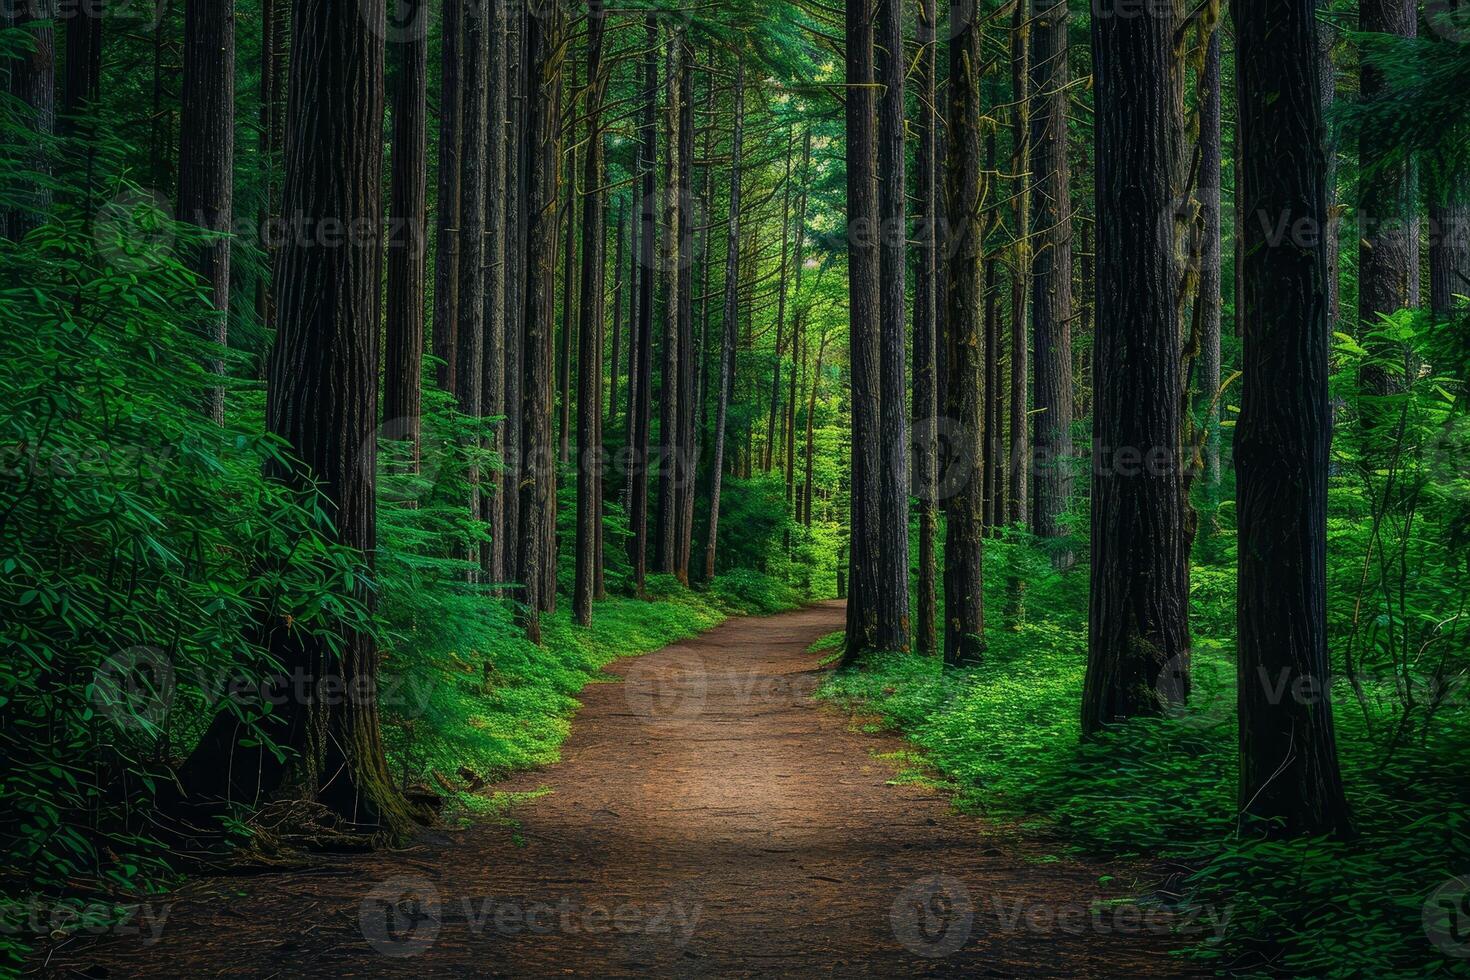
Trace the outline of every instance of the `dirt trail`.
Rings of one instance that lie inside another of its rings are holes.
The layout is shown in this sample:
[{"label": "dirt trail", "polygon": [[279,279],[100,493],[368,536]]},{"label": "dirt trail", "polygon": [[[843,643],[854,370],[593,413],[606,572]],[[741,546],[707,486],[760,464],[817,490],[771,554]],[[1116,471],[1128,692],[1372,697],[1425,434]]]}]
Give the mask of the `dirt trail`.
[{"label": "dirt trail", "polygon": [[1181,968],[1159,915],[1132,906],[1100,907],[1110,893],[1098,877],[1127,871],[1055,859],[952,809],[932,788],[888,785],[896,769],[875,755],[903,748],[896,738],[855,733],[844,716],[808,700],[821,675],[809,644],[842,625],[842,606],[834,603],[771,618],[732,620],[709,634],[609,668],[626,682],[589,685],[561,764],[514,778],[501,788],[552,792],[513,810],[519,824],[427,833],[411,849],[332,860],[311,871],[193,882],[170,906],[157,942],[148,922],[139,936],[71,941],[53,954],[49,967],[96,977],[151,976],[331,977],[591,974],[680,976],[827,975],[1135,976],[1176,974]]}]

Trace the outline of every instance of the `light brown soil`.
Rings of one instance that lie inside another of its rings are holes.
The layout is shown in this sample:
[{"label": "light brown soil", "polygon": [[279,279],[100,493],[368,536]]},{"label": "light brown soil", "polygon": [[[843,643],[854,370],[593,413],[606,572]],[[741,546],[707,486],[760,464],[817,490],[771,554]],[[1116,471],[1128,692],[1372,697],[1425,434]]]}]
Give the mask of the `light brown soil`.
[{"label": "light brown soil", "polygon": [[157,943],[134,937],[71,940],[52,953],[47,969],[95,976],[268,977],[640,975],[675,976],[1033,975],[1058,977],[1172,975],[1185,967],[1167,951],[1180,945],[1160,913],[1098,904],[1132,881],[1098,884],[1104,873],[1127,879],[1129,870],[1060,860],[976,818],[954,812],[940,792],[918,785],[890,785],[896,766],[875,756],[904,748],[896,737],[855,732],[846,716],[809,700],[822,674],[807,646],[842,625],[842,605],[829,603],[778,617],[734,620],[696,639],[612,667],[626,682],[590,685],[560,764],[514,778],[500,789],[552,791],[512,811],[520,827],[484,823],[465,831],[432,831],[404,851],[330,858],[308,871],[194,882],[174,900]]}]

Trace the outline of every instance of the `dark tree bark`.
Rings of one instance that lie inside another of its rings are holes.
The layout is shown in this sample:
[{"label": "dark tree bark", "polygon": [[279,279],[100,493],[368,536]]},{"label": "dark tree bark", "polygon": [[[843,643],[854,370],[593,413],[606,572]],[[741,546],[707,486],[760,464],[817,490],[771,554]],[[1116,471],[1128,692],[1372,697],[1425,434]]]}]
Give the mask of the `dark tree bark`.
[{"label": "dark tree bark", "polygon": [[[1073,310],[1072,293],[1071,187],[1068,154],[1068,9],[1061,0],[1031,0],[1034,15],[1031,75],[1035,111],[1032,121],[1032,157],[1035,174],[1033,210],[1036,241],[1032,303],[1035,355],[1035,417],[1032,458],[1036,467],[1032,520],[1034,532],[1043,539],[1057,539],[1068,532],[1062,520],[1071,494],[1073,380],[1071,335]],[[1072,565],[1071,550],[1056,550],[1051,557],[1058,568]]]},{"label": "dark tree bark", "polygon": [[582,357],[578,371],[577,525],[573,617],[580,626],[590,626],[596,585],[602,510],[600,429],[602,389],[601,366],[603,306],[603,154],[601,118],[606,79],[602,67],[602,51],[606,22],[605,9],[593,4],[588,13],[586,118],[588,132],[585,164],[582,231],[582,263],[579,342]]},{"label": "dark tree bark", "polygon": [[[487,9],[493,5],[471,2],[463,9],[462,32],[464,81],[460,138],[461,162],[458,316],[455,393],[459,410],[464,416],[477,417],[482,413],[484,359],[486,283],[484,255],[487,177],[486,128],[490,46]],[[479,471],[472,467],[469,474],[470,490],[469,511],[472,516],[480,515]],[[466,542],[466,558],[477,564],[480,556],[474,542]]]},{"label": "dark tree bark", "polygon": [[[191,269],[208,283],[211,301],[216,313],[211,340],[222,348],[226,345],[230,291],[231,245],[230,234],[233,212],[234,34],[234,0],[189,0],[185,12],[178,219],[215,233],[217,237],[191,248],[189,258]],[[216,385],[209,392],[205,411],[218,423],[224,422],[224,388]],[[224,362],[216,356],[207,366],[216,376],[224,372]]]},{"label": "dark tree bark", "polygon": [[[1220,415],[1217,397],[1221,382],[1222,282],[1221,227],[1222,129],[1221,118],[1221,29],[1217,24],[1211,32],[1205,60],[1204,76],[1201,81],[1199,201],[1202,236],[1200,268],[1201,364],[1200,401],[1205,429],[1204,474],[1208,492],[1215,495],[1220,482]],[[1335,240],[1329,247],[1335,249]]]},{"label": "dark tree bark", "polygon": [[65,56],[62,86],[62,113],[69,120],[65,129],[75,133],[75,123],[70,120],[86,111],[97,100],[99,93],[102,56],[102,27],[103,7],[102,3],[76,3],[65,19]]},{"label": "dark tree bark", "polygon": [[627,223],[626,199],[619,198],[613,269],[614,281],[612,302],[613,310],[613,324],[608,405],[611,421],[615,421],[619,411],[619,381],[621,373],[623,310],[623,298],[626,279],[624,272],[624,252]]},{"label": "dark tree bark", "polygon": [[1171,9],[1153,3],[1136,16],[1093,18],[1092,31],[1096,108],[1096,187],[1098,238],[1097,326],[1094,349],[1095,385],[1091,592],[1088,663],[1082,710],[1084,736],[1125,717],[1160,713],[1166,704],[1187,698],[1189,667],[1186,525],[1181,489],[1180,342],[1176,305],[1177,275],[1171,242],[1157,229],[1174,214],[1172,199],[1179,147],[1171,135],[1180,79],[1172,69],[1175,23]]},{"label": "dark tree bark", "polygon": [[32,48],[3,64],[7,92],[30,112],[28,122],[34,135],[34,148],[27,156],[28,166],[42,179],[24,192],[24,202],[0,216],[0,231],[12,241],[18,241],[46,220],[51,210],[52,194],[43,182],[52,172],[47,144],[56,127],[55,82],[55,36],[53,0],[32,0],[31,4],[0,21],[0,25],[13,28],[24,27]]},{"label": "dark tree bark", "polygon": [[878,644],[885,650],[909,650],[911,642],[909,520],[910,464],[906,351],[907,199],[905,135],[905,80],[908,64],[903,51],[903,0],[876,0],[876,79],[881,85],[878,110],[878,163],[880,262],[880,484],[878,600],[879,618]]},{"label": "dark tree bark", "polygon": [[[485,135],[486,184],[484,233],[484,332],[480,414],[490,419],[506,416],[507,315],[508,277],[508,182],[506,126],[508,111],[508,52],[509,8],[499,3],[487,4],[488,61],[487,100]],[[509,525],[506,521],[507,482],[501,473],[488,479],[482,489],[482,519],[490,529],[491,541],[481,551],[481,568],[486,581],[503,582],[506,577],[504,554]],[[487,447],[504,458],[511,431],[503,421],[492,431]]]},{"label": "dark tree bark", "polygon": [[1330,690],[1326,619],[1326,511],[1331,430],[1325,245],[1318,239],[1310,247],[1290,240],[1272,244],[1269,231],[1278,215],[1322,227],[1327,218],[1315,0],[1237,0],[1233,7],[1237,44],[1243,209],[1249,217],[1243,228],[1243,384],[1235,447],[1239,504],[1238,692],[1240,716],[1240,813],[1246,829],[1273,835],[1348,834],[1350,823],[1337,757],[1332,712],[1325,702],[1272,692],[1311,689],[1325,695]]},{"label": "dark tree bark", "polygon": [[935,536],[937,524],[938,408],[936,381],[936,286],[938,257],[936,231],[937,178],[936,135],[938,126],[936,54],[936,0],[919,0],[916,38],[919,49],[916,64],[918,145],[916,151],[917,249],[913,323],[913,356],[914,494],[918,501],[919,535],[917,617],[914,639],[915,651],[929,656],[938,653]]},{"label": "dark tree bark", "polygon": [[533,16],[524,16],[526,99],[524,142],[528,148],[528,191],[524,210],[527,226],[523,326],[522,408],[519,549],[517,568],[523,588],[522,618],[529,641],[541,642],[541,616],[554,601],[554,594],[547,595],[549,552],[547,540],[554,537],[555,460],[553,438],[554,274],[555,240],[558,224],[557,164],[560,154],[559,64],[563,15],[559,0],[551,0]]},{"label": "dark tree bark", "polygon": [[677,238],[679,365],[679,416],[678,493],[679,508],[677,541],[675,547],[674,574],[679,581],[688,585],[692,543],[695,485],[698,463],[693,316],[693,225],[692,178],[694,130],[693,117],[693,52],[686,33],[680,35],[680,53],[678,177],[679,199]]},{"label": "dark tree bark", "polygon": [[[1006,385],[1002,361],[1002,329],[999,311],[998,256],[993,250],[983,258],[983,381],[982,403],[983,421],[983,492],[982,523],[985,530],[993,536],[1006,521],[1006,463],[1007,455],[1003,422]],[[996,160],[995,136],[993,132],[987,136],[986,173],[994,173]]]},{"label": "dark tree bark", "polygon": [[676,32],[671,31],[665,44],[666,140],[661,268],[665,282],[663,362],[661,370],[658,535],[658,570],[671,575],[676,571],[682,504],[679,488],[680,470],[678,458],[682,451],[680,427],[683,409],[680,402],[682,349],[679,318],[680,256],[680,217],[682,188],[680,184],[680,98],[683,72],[682,45]]},{"label": "dark tree bark", "polygon": [[777,292],[776,342],[772,365],[773,370],[772,383],[768,409],[765,441],[762,448],[762,470],[768,474],[776,463],[776,423],[780,404],[782,359],[784,355],[789,257],[792,170],[795,145],[795,128],[788,126],[787,145],[784,168],[781,232]]},{"label": "dark tree bark", "polygon": [[[294,8],[283,211],[319,226],[325,221],[367,231],[329,249],[290,235],[277,255],[281,328],[270,358],[266,426],[305,467],[301,472],[270,464],[267,474],[304,488],[308,479],[319,489],[337,541],[358,551],[371,570],[376,542],[375,474],[380,263],[384,0],[298,0]],[[413,814],[388,775],[375,699],[378,654],[371,634],[345,630],[334,646],[277,622],[263,623],[274,660],[284,669],[279,683],[295,686],[289,677],[296,672],[330,690],[362,692],[351,698],[283,698],[275,713],[284,728],[275,741],[300,752],[306,785],[323,804],[348,821],[403,832]],[[202,797],[253,800],[278,790],[286,774],[283,764],[256,743],[242,746],[235,710],[220,711],[180,775],[185,790]],[[371,606],[372,591],[360,583],[357,598]]]},{"label": "dark tree bark", "polygon": [[814,368],[811,377],[810,395],[806,411],[805,468],[802,501],[802,517],[804,525],[809,528],[812,524],[812,501],[814,488],[815,436],[814,424],[816,405],[820,384],[825,353],[830,335],[824,331],[820,339]]},{"label": "dark tree bark", "polygon": [[[809,196],[807,188],[811,178],[811,127],[804,130],[801,175],[801,190],[797,211],[793,295],[794,302],[798,304],[794,318],[792,343],[793,359],[788,391],[786,447],[786,496],[788,507],[795,505],[796,473],[795,469],[797,394],[799,376],[796,353],[800,347],[802,360],[799,368],[805,371],[810,348],[806,328],[807,309],[801,305],[801,287],[805,257],[805,233],[807,221]],[[801,509],[797,507],[793,512],[795,521],[802,521]]]},{"label": "dark tree bark", "polygon": [[954,428],[941,478],[947,492],[945,563],[945,664],[955,666],[978,662],[984,654],[983,547],[983,409],[981,384],[985,361],[983,325],[980,314],[984,280],[982,204],[986,177],[981,171],[981,139],[978,126],[981,113],[980,73],[984,62],[983,35],[975,0],[954,0],[950,12],[946,185],[949,240],[945,249],[948,310],[945,333],[948,352],[947,414]]},{"label": "dark tree bark", "polygon": [[392,99],[393,128],[390,191],[387,278],[386,362],[384,376],[383,430],[386,437],[408,441],[412,446],[411,468],[417,471],[420,453],[422,401],[421,376],[424,343],[427,173],[426,169],[427,59],[427,0],[401,0],[396,6],[399,18],[410,26],[403,38],[394,40],[390,46],[396,69]]},{"label": "dark tree bark", "polygon": [[742,170],[745,68],[743,56],[737,56],[733,96],[733,124],[731,148],[730,207],[728,217],[721,348],[713,454],[711,470],[708,529],[704,566],[704,581],[709,582],[715,578],[721,493],[725,464],[729,406],[733,393],[738,313],[741,196],[743,175]]},{"label": "dark tree bark", "polygon": [[444,0],[442,18],[442,50],[439,137],[439,168],[437,181],[436,256],[432,350],[437,361],[436,382],[441,389],[453,393],[456,385],[460,275],[459,271],[461,174],[460,143],[462,136],[461,106],[463,54],[461,50],[465,0]]},{"label": "dark tree bark", "polygon": [[502,582],[522,582],[519,566],[521,515],[521,482],[525,474],[521,455],[524,357],[528,226],[527,208],[532,157],[527,143],[526,98],[530,88],[527,56],[526,7],[515,8],[514,20],[508,18],[507,60],[512,63],[507,72],[507,116],[504,128],[507,143],[506,214],[507,235],[506,272],[505,383],[504,406],[506,418],[503,437],[504,467]]},{"label": "dark tree bark", "polygon": [[631,422],[632,434],[628,478],[631,482],[629,520],[632,535],[629,544],[635,586],[639,596],[645,593],[648,555],[648,465],[651,429],[652,324],[656,235],[655,168],[656,161],[657,51],[657,20],[651,15],[645,19],[644,98],[641,114],[636,180],[641,181],[641,192],[638,270],[638,323],[636,389]]},{"label": "dark tree bark", "polygon": [[562,250],[562,297],[560,343],[558,350],[558,422],[557,429],[559,444],[558,457],[564,465],[570,461],[571,397],[571,381],[574,343],[574,326],[578,321],[576,315],[577,278],[576,247],[578,190],[577,185],[578,148],[575,123],[572,123],[566,136],[571,146],[567,167],[567,194],[563,229],[564,235]]},{"label": "dark tree bark", "polygon": [[847,204],[847,232],[849,251],[849,346],[852,438],[849,573],[845,647],[847,660],[878,646],[880,619],[880,542],[882,467],[880,416],[881,388],[879,340],[880,295],[879,214],[877,179],[877,123],[872,5],[864,0],[846,0],[845,109]]},{"label": "dark tree bark", "polygon": [[[1031,180],[1029,65],[1029,23],[1025,5],[1017,0],[1011,32],[1013,117],[1013,147],[1012,170],[1017,176],[1016,203],[1017,246],[1011,270],[1011,318],[1009,492],[1007,519],[1012,525],[1029,521],[1029,477],[1031,465],[1029,425],[1029,346],[1027,301],[1031,288],[1030,204]],[[1012,614],[1018,613],[1020,580],[1010,577],[1008,590],[1011,594]]]},{"label": "dark tree bark", "polygon": [[[1383,164],[1397,148],[1392,142],[1393,138],[1369,126],[1361,136],[1359,205],[1360,225],[1359,288],[1359,316],[1362,330],[1374,330],[1380,322],[1379,317],[1416,304],[1419,278],[1418,228],[1412,163]],[[1417,5],[1414,0],[1362,0],[1360,7],[1360,29],[1410,38],[1417,36]],[[1402,380],[1378,365],[1370,365],[1362,372],[1362,381],[1369,392],[1383,394],[1402,386]],[[1385,85],[1381,70],[1367,63],[1360,70],[1360,95],[1365,103],[1381,98]],[[1399,355],[1395,347],[1376,341],[1365,346],[1378,357],[1393,359]]]},{"label": "dark tree bark", "polygon": [[1431,311],[1444,318],[1453,313],[1459,304],[1455,297],[1470,295],[1470,179],[1456,172],[1439,186],[1430,207],[1431,230],[1429,255],[1431,294]]}]

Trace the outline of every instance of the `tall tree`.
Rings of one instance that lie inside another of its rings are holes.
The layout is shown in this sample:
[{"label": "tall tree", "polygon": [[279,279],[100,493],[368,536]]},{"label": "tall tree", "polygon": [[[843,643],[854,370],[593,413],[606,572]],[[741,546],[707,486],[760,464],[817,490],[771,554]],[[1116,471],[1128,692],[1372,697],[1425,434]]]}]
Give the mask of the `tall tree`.
[{"label": "tall tree", "polygon": [[882,461],[878,476],[880,485],[878,601],[879,619],[878,644],[885,650],[906,650],[910,647],[909,530],[910,463],[908,417],[906,283],[908,241],[905,112],[905,80],[908,64],[903,47],[903,0],[876,0],[876,79],[881,85],[878,112],[878,158],[880,270],[880,416]]},{"label": "tall tree", "polygon": [[[1429,218],[1430,310],[1440,318],[1449,315],[1457,306],[1456,297],[1470,295],[1470,169],[1452,160],[1450,165],[1437,168],[1430,186]],[[1441,41],[1463,37],[1464,18],[1470,14],[1470,4],[1465,0],[1443,0],[1426,8],[1425,14]]]},{"label": "tall tree", "polygon": [[1083,734],[1092,735],[1111,722],[1134,715],[1159,713],[1169,701],[1187,696],[1189,651],[1186,575],[1186,525],[1181,491],[1180,344],[1176,306],[1177,275],[1172,246],[1156,229],[1174,214],[1173,189],[1179,145],[1171,136],[1180,80],[1172,65],[1176,21],[1169,4],[1148,4],[1134,16],[1092,18],[1095,112],[1097,229],[1097,319],[1094,346],[1094,460],[1092,484],[1092,564],[1088,662],[1082,709]]},{"label": "tall tree", "polygon": [[[276,258],[280,332],[270,355],[266,426],[302,465],[300,470],[270,463],[269,476],[319,491],[338,542],[356,550],[371,569],[376,545],[375,469],[377,412],[382,146],[385,8],[383,0],[297,0],[293,9],[293,39],[286,130],[283,212],[321,227],[324,222],[363,231],[328,249],[300,236],[288,236]],[[320,691],[354,691],[354,698],[281,698],[275,714],[282,726],[277,744],[299,751],[306,785],[324,805],[351,822],[404,831],[413,813],[388,774],[375,700],[378,654],[372,634],[344,627],[334,643],[279,622],[263,623],[282,686],[303,675],[316,680]],[[236,709],[219,712],[181,773],[181,785],[199,796],[250,800],[277,790],[286,775],[285,763],[256,740],[241,743]],[[371,607],[372,592],[360,577],[356,597]]]},{"label": "tall tree", "polygon": [[441,78],[439,105],[439,154],[436,199],[436,257],[432,351],[437,361],[436,380],[439,388],[452,393],[455,389],[460,277],[459,269],[461,172],[460,143],[462,136],[461,105],[463,56],[462,36],[466,0],[444,0],[442,13]]},{"label": "tall tree", "polygon": [[882,470],[880,400],[879,306],[880,302],[879,211],[877,180],[877,116],[875,87],[873,5],[865,0],[847,0],[845,14],[845,110],[848,250],[849,254],[849,348],[852,433],[850,543],[848,554],[849,591],[846,624],[846,655],[849,660],[879,644],[881,585],[879,578]]},{"label": "tall tree", "polygon": [[707,583],[715,577],[721,496],[729,419],[729,405],[733,392],[738,313],[740,234],[740,213],[742,190],[742,159],[745,104],[745,65],[743,52],[737,55],[733,94],[733,125],[731,141],[730,199],[727,226],[726,255],[721,345],[713,457],[711,461],[708,529],[704,562],[704,578]]},{"label": "tall tree", "polygon": [[[1056,539],[1067,533],[1062,521],[1071,493],[1073,380],[1071,335],[1073,311],[1072,280],[1071,182],[1068,155],[1068,7],[1062,0],[1033,0],[1031,84],[1035,110],[1032,119],[1032,161],[1035,173],[1033,209],[1036,242],[1032,302],[1035,355],[1035,417],[1032,454],[1036,467],[1032,517],[1033,530],[1041,539]],[[1068,567],[1073,560],[1069,550],[1054,551],[1053,560],[1058,567]]]},{"label": "tall tree", "polygon": [[603,140],[601,118],[606,79],[601,63],[607,11],[598,3],[588,10],[586,115],[588,136],[585,161],[582,232],[582,263],[579,342],[582,357],[578,371],[577,523],[573,615],[578,625],[591,626],[602,518],[600,419],[602,412],[602,383],[601,370],[604,266],[603,259]]},{"label": "tall tree", "polygon": [[[1029,39],[1030,23],[1025,4],[1016,0],[1011,31],[1012,95],[1013,99],[1012,168],[1016,176],[1016,243],[1011,270],[1011,314],[1009,490],[1008,521],[1021,524],[1029,519],[1029,478],[1031,466],[1031,442],[1029,434],[1029,346],[1027,301],[1031,287],[1030,197],[1031,193],[1030,101],[1029,88]],[[1019,601],[1020,579],[1013,577],[1009,580],[1013,603]]]},{"label": "tall tree", "polygon": [[[460,413],[477,418],[482,412],[486,299],[485,248],[487,185],[487,137],[486,130],[490,43],[488,4],[470,2],[462,13],[463,77],[461,132],[461,163],[458,315],[455,393]],[[478,469],[470,468],[470,513],[478,516],[480,503]],[[479,562],[477,547],[467,541],[469,561]]]},{"label": "tall tree", "polygon": [[981,170],[981,77],[984,61],[984,36],[976,0],[955,0],[951,5],[946,159],[947,231],[945,274],[948,307],[945,331],[948,371],[946,405],[954,430],[942,477],[947,493],[945,560],[945,664],[955,666],[977,662],[984,654],[983,548],[984,484],[980,467],[985,456],[982,390],[986,339],[980,312],[984,287],[984,203],[986,172]]},{"label": "tall tree", "polygon": [[782,183],[782,211],[777,293],[776,340],[772,363],[773,374],[762,460],[762,471],[769,473],[777,461],[775,442],[781,390],[781,372],[785,341],[791,201],[792,169],[795,144],[795,128],[788,126],[784,173]]},{"label": "tall tree", "polygon": [[[1337,757],[1332,712],[1326,699],[1272,696],[1283,683],[1290,690],[1329,691],[1326,609],[1326,514],[1331,431],[1326,294],[1327,259],[1322,239],[1271,241],[1273,222],[1247,221],[1243,228],[1243,384],[1235,447],[1239,502],[1238,692],[1240,719],[1239,813],[1247,828],[1273,835],[1348,833],[1350,824]],[[1320,229],[1327,221],[1323,127],[1318,96],[1317,26],[1314,0],[1236,0],[1237,76],[1244,212],[1251,216],[1279,216]]]},{"label": "tall tree", "polygon": [[521,482],[526,473],[521,456],[526,294],[529,184],[533,157],[527,143],[527,94],[531,84],[527,57],[526,6],[518,5],[506,20],[507,37],[506,44],[507,72],[506,117],[501,131],[507,147],[505,192],[506,216],[504,370],[504,433],[501,443],[504,460],[502,511],[501,581],[522,582],[519,566],[521,515]]},{"label": "tall tree", "polygon": [[[506,416],[508,318],[507,314],[509,238],[508,209],[508,142],[505,135],[509,104],[508,52],[510,7],[491,2],[487,12],[488,64],[485,150],[486,182],[484,230],[484,332],[480,415],[491,419]],[[509,535],[506,517],[507,481],[500,474],[486,481],[481,498],[483,519],[491,532],[491,542],[482,549],[482,571],[489,582],[505,581],[505,540]],[[511,429],[503,422],[496,426],[487,446],[504,459]]]},{"label": "tall tree", "polygon": [[62,85],[62,113],[70,119],[85,112],[99,97],[102,57],[102,21],[104,12],[102,3],[76,3],[64,18],[65,26],[65,55]]},{"label": "tall tree", "polygon": [[[1361,135],[1359,205],[1360,223],[1359,286],[1359,317],[1362,330],[1376,329],[1382,316],[1416,304],[1419,283],[1418,234],[1413,163],[1396,158],[1392,137],[1371,126]],[[1362,0],[1360,7],[1360,30],[1411,38],[1417,35],[1417,5],[1415,0]],[[1382,71],[1376,65],[1365,62],[1360,69],[1360,94],[1365,103],[1383,97],[1385,85]],[[1363,371],[1363,383],[1371,392],[1386,393],[1401,383],[1379,365],[1371,365]],[[1394,357],[1394,351],[1376,343],[1368,348],[1385,357]]]},{"label": "tall tree", "polygon": [[527,225],[523,326],[522,406],[519,547],[517,566],[523,593],[522,617],[528,640],[541,642],[541,615],[555,598],[546,594],[547,539],[554,534],[553,363],[555,314],[554,291],[555,237],[558,225],[557,161],[560,155],[559,75],[563,15],[559,0],[551,0],[546,7],[523,19],[526,95],[524,144],[528,147],[527,196],[523,204]]},{"label": "tall tree", "polygon": [[397,0],[397,13],[408,29],[390,45],[394,70],[392,101],[392,145],[388,239],[386,353],[383,417],[387,436],[410,442],[412,449],[411,465],[416,471],[420,452],[422,403],[421,372],[424,344],[426,227],[427,12],[427,0]]},{"label": "tall tree", "polygon": [[694,147],[693,94],[694,53],[685,30],[680,34],[678,185],[680,191],[677,230],[678,343],[679,447],[677,458],[679,510],[674,575],[684,584],[688,585],[692,543],[695,489],[698,460],[694,334],[693,325],[693,256],[691,252],[694,233],[693,199],[691,194]]},{"label": "tall tree", "polygon": [[[233,196],[233,146],[235,59],[233,0],[188,0],[185,19],[178,218],[214,233],[210,239],[191,250],[192,269],[209,284],[209,295],[216,313],[212,341],[222,348],[226,345],[230,296],[231,232]],[[206,411],[218,422],[224,422],[224,387],[211,388]],[[213,358],[209,370],[218,375],[224,371],[222,359]]]},{"label": "tall tree", "polygon": [[936,531],[938,439],[936,283],[938,266],[936,227],[938,166],[936,144],[938,123],[936,3],[932,0],[919,0],[917,15],[917,54],[915,66],[918,115],[918,145],[916,150],[917,246],[915,289],[913,312],[913,435],[915,490],[919,515],[917,619],[914,640],[915,651],[926,655],[938,652],[935,535]]},{"label": "tall tree", "polygon": [[636,390],[630,424],[632,435],[628,478],[631,484],[629,496],[630,554],[635,586],[640,595],[644,593],[648,555],[648,464],[651,433],[652,327],[656,225],[655,181],[657,114],[657,21],[651,13],[645,20],[645,49],[643,63],[643,98],[636,163],[635,184],[641,184],[640,229],[638,240],[638,320]]},{"label": "tall tree", "polygon": [[681,112],[680,101],[684,68],[682,57],[683,47],[677,31],[669,31],[665,46],[665,84],[666,90],[665,119],[666,146],[663,197],[663,225],[661,267],[665,283],[663,362],[661,370],[658,565],[660,572],[671,574],[676,570],[682,509],[679,457],[682,451],[680,427],[682,417],[680,368],[682,357],[679,314],[680,258],[680,219],[682,188],[680,184]]},{"label": "tall tree", "polygon": [[[1199,196],[1202,231],[1199,302],[1202,327],[1200,401],[1203,411],[1205,481],[1210,494],[1214,494],[1220,482],[1220,414],[1218,397],[1221,381],[1222,291],[1221,214],[1222,143],[1221,80],[1221,31],[1217,24],[1210,33],[1201,83]],[[1328,247],[1335,252],[1335,238]]]}]

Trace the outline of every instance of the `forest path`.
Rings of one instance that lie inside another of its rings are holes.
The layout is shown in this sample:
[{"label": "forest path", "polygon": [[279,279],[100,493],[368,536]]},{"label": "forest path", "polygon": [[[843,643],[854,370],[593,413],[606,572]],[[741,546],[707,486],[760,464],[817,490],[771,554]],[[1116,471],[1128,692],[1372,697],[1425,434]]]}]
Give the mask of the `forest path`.
[{"label": "forest path", "polygon": [[1179,944],[1156,911],[1098,905],[1115,893],[1098,878],[1129,871],[1055,858],[973,817],[955,813],[941,793],[920,785],[890,785],[896,764],[876,756],[904,749],[896,737],[856,733],[844,715],[809,700],[823,673],[808,645],[842,626],[843,606],[831,602],[780,616],[732,620],[704,635],[608,668],[625,682],[589,685],[560,764],[514,777],[498,789],[552,791],[511,811],[516,825],[485,823],[463,831],[432,831],[403,851],[331,858],[303,872],[195,881],[170,906],[157,942],[112,938],[89,948],[78,939],[56,953],[50,966],[91,976],[361,977],[590,974],[642,976],[859,975],[1127,976],[1176,974],[1186,966],[1166,953]]}]

